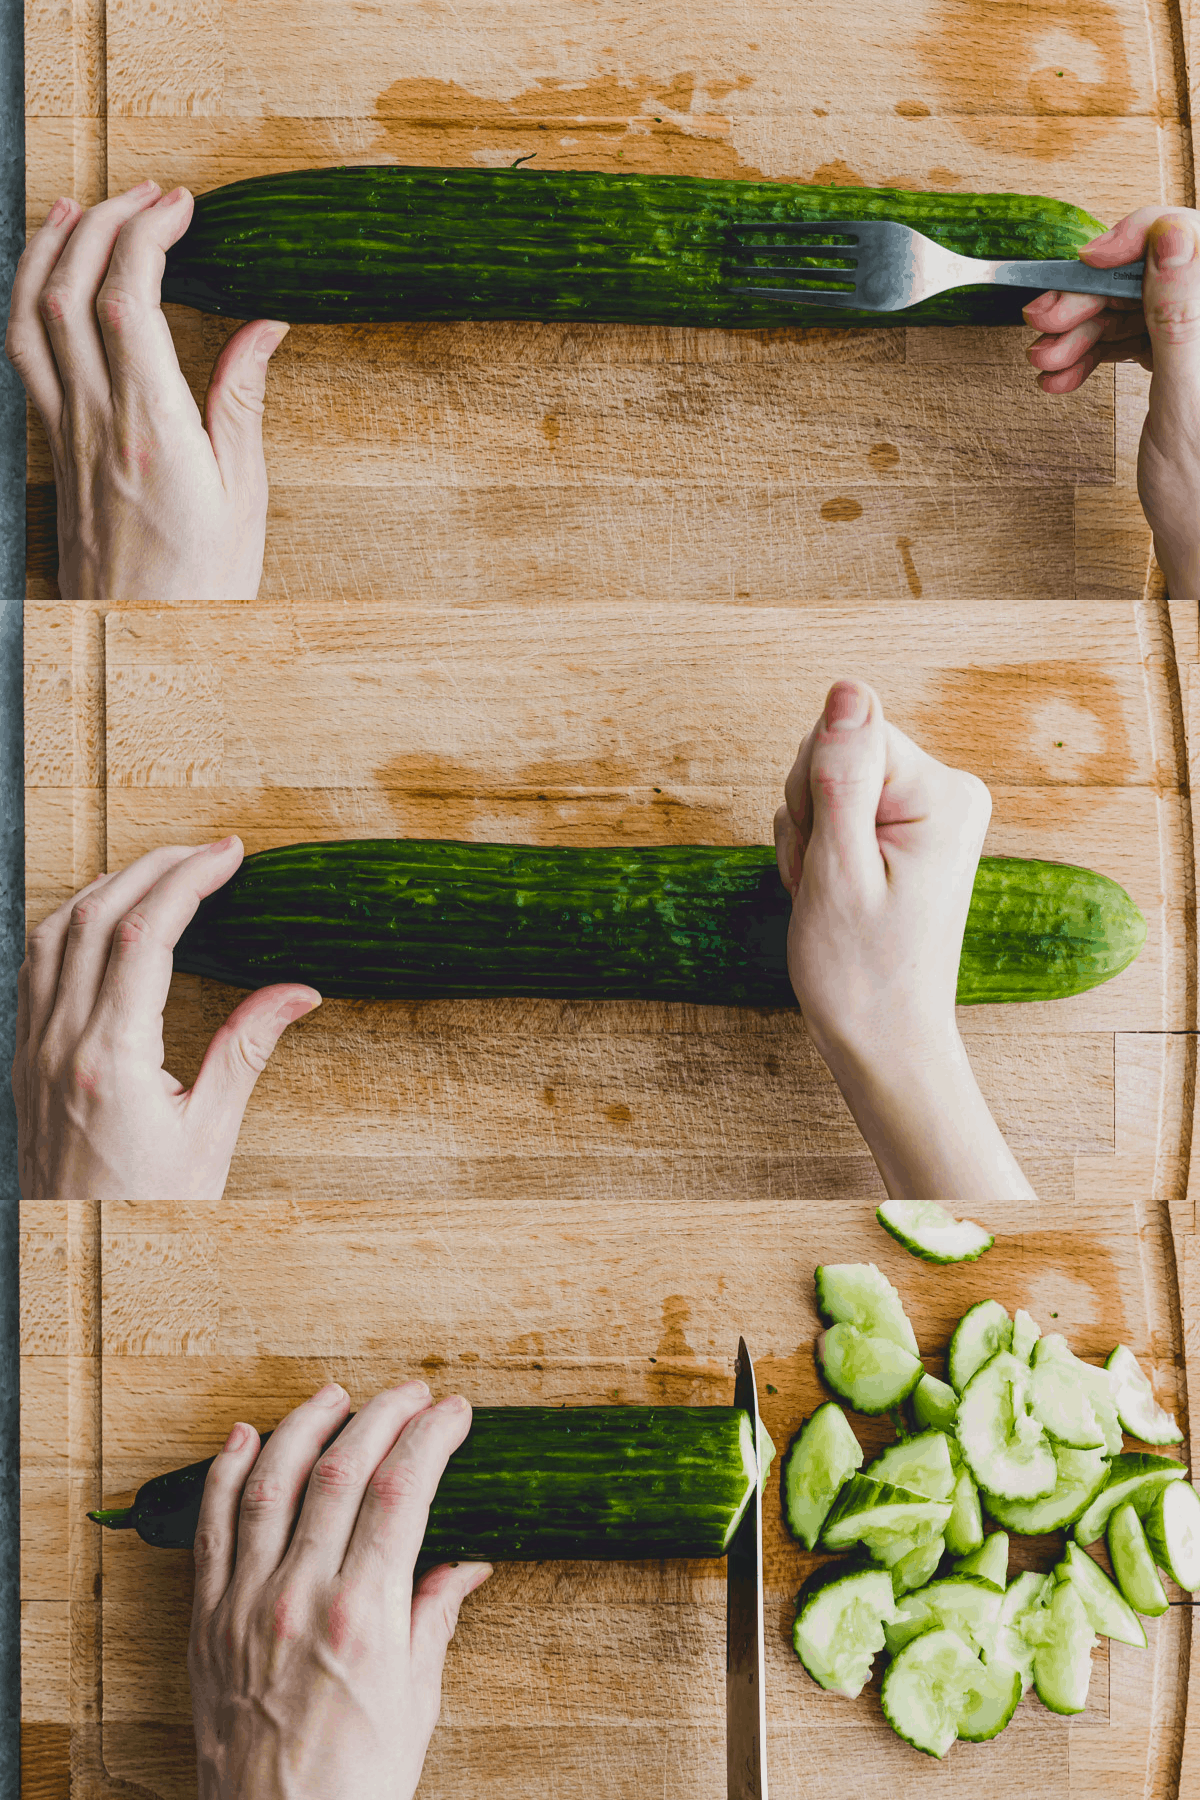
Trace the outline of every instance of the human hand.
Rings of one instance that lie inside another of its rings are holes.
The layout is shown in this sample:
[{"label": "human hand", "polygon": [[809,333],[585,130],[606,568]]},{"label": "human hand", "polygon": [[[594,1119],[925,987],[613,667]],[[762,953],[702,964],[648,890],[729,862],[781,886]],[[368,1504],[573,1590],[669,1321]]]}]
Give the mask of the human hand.
[{"label": "human hand", "polygon": [[163,1012],[171,977],[173,948],[203,897],[228,882],[243,858],[242,844],[235,836],[201,849],[173,847],[154,850],[122,872],[101,877],[48,917],[32,934],[19,977],[13,1086],[18,1120],[19,1186],[24,1198],[164,1199],[221,1197],[247,1102],[284,1027],[321,1003],[319,993],[294,983],[267,987],[244,999],[213,1037],[190,1092],[164,1070]]},{"label": "human hand", "polygon": [[975,776],[940,764],[885,720],[878,696],[866,684],[840,680],[829,690],[823,714],[801,746],[774,823],[779,871],[794,901],[788,936],[788,970],[810,1034],[837,1081],[874,1155],[892,1198],[944,1199],[1029,1192],[976,1087],[956,1025],[955,998],[960,953],[975,874],[991,811],[989,791]]},{"label": "human hand", "polygon": [[1044,391],[1057,394],[1075,391],[1102,362],[1133,361],[1153,373],[1139,450],[1138,489],[1170,595],[1177,600],[1200,598],[1200,213],[1186,208],[1142,207],[1083,249],[1080,257],[1095,267],[1110,267],[1145,258],[1142,300],[1046,293],[1024,309],[1027,322],[1042,334],[1027,352]]},{"label": "human hand", "polygon": [[210,377],[203,422],[180,368],[159,297],[166,250],[185,234],[192,217],[193,197],[181,187],[166,196],[150,181],[87,210],[61,197],[22,255],[14,278],[5,348],[47,430],[57,490],[60,592],[64,599],[247,600],[256,597],[262,569],[268,496],[261,427],[267,363],[289,327],[262,319],[244,325],[224,346]]},{"label": "human hand", "polygon": [[345,1425],[350,1403],[342,1388],[331,1384],[286,1417],[263,1448],[252,1426],[237,1424],[208,1474],[195,1540],[196,1585],[188,1656],[202,1800],[411,1800],[438,1715],[443,1664],[462,1600],[492,1572],[487,1564],[444,1565],[428,1572],[413,1593],[414,1566],[439,1478],[470,1428],[471,1407],[457,1395],[433,1405],[424,1382],[411,1382],[377,1396]]}]

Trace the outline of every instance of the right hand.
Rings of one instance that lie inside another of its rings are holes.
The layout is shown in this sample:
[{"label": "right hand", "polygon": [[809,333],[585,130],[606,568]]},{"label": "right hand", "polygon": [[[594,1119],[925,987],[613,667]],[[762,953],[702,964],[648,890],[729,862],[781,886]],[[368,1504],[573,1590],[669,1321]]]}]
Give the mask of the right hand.
[{"label": "right hand", "polygon": [[236,1425],[207,1477],[195,1541],[196,1582],[189,1654],[201,1800],[412,1800],[440,1708],[443,1663],[462,1601],[490,1575],[490,1565],[463,1563],[432,1568],[414,1589],[414,1568],[434,1494],[448,1459],[468,1435],[472,1409],[457,1395],[433,1405],[424,1382],[411,1382],[377,1396],[346,1424],[351,1404],[343,1389],[331,1384],[286,1417],[264,1447],[250,1425]]}]

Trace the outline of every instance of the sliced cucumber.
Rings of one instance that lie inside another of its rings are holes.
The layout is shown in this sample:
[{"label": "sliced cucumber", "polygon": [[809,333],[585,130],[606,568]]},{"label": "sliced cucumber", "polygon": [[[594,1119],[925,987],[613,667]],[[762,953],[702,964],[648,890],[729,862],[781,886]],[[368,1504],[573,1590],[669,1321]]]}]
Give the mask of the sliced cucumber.
[{"label": "sliced cucumber", "polygon": [[962,1741],[976,1742],[987,1741],[997,1736],[1011,1720],[1023,1696],[1025,1686],[1021,1672],[1017,1668],[998,1661],[987,1663],[977,1662],[969,1681],[957,1727],[957,1735]]},{"label": "sliced cucumber", "polygon": [[969,1576],[954,1575],[930,1583],[916,1592],[910,1593],[897,1600],[897,1617],[885,1626],[885,1642],[889,1653],[896,1655],[908,1642],[933,1626],[955,1631],[969,1645],[978,1651],[990,1643],[1003,1596],[992,1584]]},{"label": "sliced cucumber", "polygon": [[1032,1358],[1031,1408],[1035,1416],[1055,1441],[1076,1449],[1104,1448],[1111,1456],[1121,1449],[1122,1435],[1115,1404],[1113,1386],[1108,1374],[1076,1357],[1060,1334],[1051,1334],[1037,1341]]},{"label": "sliced cucumber", "polygon": [[1112,1458],[1106,1482],[1076,1521],[1074,1529],[1075,1540],[1085,1547],[1103,1534],[1112,1512],[1127,1501],[1131,1501],[1140,1518],[1148,1511],[1161,1486],[1186,1476],[1186,1468],[1182,1462],[1147,1452],[1126,1452]]},{"label": "sliced cucumber", "polygon": [[797,1595],[792,1645],[806,1670],[824,1689],[856,1699],[868,1679],[875,1654],[884,1647],[884,1626],[895,1617],[891,1580],[885,1570],[842,1563],[815,1571]]},{"label": "sliced cucumber", "polygon": [[1038,1697],[1049,1710],[1062,1714],[1075,1714],[1084,1711],[1090,1681],[1092,1652],[1097,1641],[1078,1589],[1072,1580],[1055,1584],[1035,1648],[1033,1664],[1034,1684]]},{"label": "sliced cucumber", "polygon": [[840,1407],[830,1400],[817,1408],[792,1438],[781,1465],[781,1496],[785,1522],[792,1535],[810,1551],[814,1549],[826,1518],[843,1484],[863,1463],[864,1453]]},{"label": "sliced cucumber", "polygon": [[855,1410],[868,1415],[879,1415],[902,1403],[924,1374],[919,1359],[887,1337],[868,1335],[849,1323],[836,1323],[817,1338],[815,1348],[818,1365],[829,1388]]},{"label": "sliced cucumber", "polygon": [[930,1430],[891,1445],[864,1471],[867,1477],[879,1482],[885,1482],[931,1499],[946,1500],[951,1498],[955,1483],[948,1438],[943,1431]]},{"label": "sliced cucumber", "polygon": [[1035,1345],[1041,1335],[1040,1328],[1026,1310],[1018,1309],[1013,1318],[1013,1330],[1011,1348],[1013,1354],[1026,1363],[1030,1363]]},{"label": "sliced cucumber", "polygon": [[1057,1479],[1056,1460],[1043,1428],[1029,1410],[1031,1370],[1008,1351],[1000,1351],[974,1373],[961,1394],[957,1425],[958,1440],[971,1474],[985,1493],[1006,1500],[1032,1500],[1052,1493]]},{"label": "sliced cucumber", "polygon": [[952,1510],[945,1528],[946,1547],[952,1555],[959,1557],[977,1549],[984,1541],[982,1514],[977,1487],[968,1469],[963,1468],[957,1476],[952,1494]]},{"label": "sliced cucumber", "polygon": [[[1064,1558],[1055,1571],[1056,1579],[1070,1579],[1077,1587],[1091,1626],[1100,1635],[1141,1648],[1146,1646],[1146,1634],[1136,1614],[1122,1595],[1091,1557],[1075,1543],[1066,1544]],[[1175,1487],[1165,1492],[1176,1492]]]},{"label": "sliced cucumber", "polygon": [[950,1385],[929,1374],[924,1374],[914,1390],[911,1399],[912,1413],[918,1427],[934,1428],[949,1432],[954,1430],[959,1397]]},{"label": "sliced cucumber", "polygon": [[956,1560],[953,1566],[956,1574],[973,1576],[991,1582],[1003,1594],[1006,1590],[1009,1541],[1006,1531],[998,1531],[989,1535],[978,1548]]},{"label": "sliced cucumber", "polygon": [[1110,1558],[1120,1591],[1135,1611],[1145,1616],[1157,1617],[1167,1612],[1169,1603],[1149,1548],[1144,1528],[1133,1504],[1127,1501],[1115,1508],[1108,1521],[1107,1539]]},{"label": "sliced cucumber", "polygon": [[[934,1575],[945,1553],[945,1539],[938,1532],[928,1539],[914,1545],[889,1565],[894,1593],[899,1597],[908,1591],[923,1588]],[[881,1554],[879,1560],[885,1560]]]},{"label": "sliced cucumber", "polygon": [[971,1307],[960,1319],[951,1340],[948,1355],[948,1374],[951,1385],[961,1395],[975,1372],[999,1352],[1009,1350],[1012,1340],[1012,1323],[1006,1310],[995,1300],[984,1300]]},{"label": "sliced cucumber", "polygon": [[1105,1367],[1113,1382],[1116,1406],[1120,1422],[1126,1432],[1143,1442],[1156,1445],[1179,1444],[1184,1439],[1174,1415],[1157,1404],[1151,1385],[1131,1351],[1119,1343],[1106,1360]]},{"label": "sliced cucumber", "polygon": [[826,1520],[821,1536],[821,1546],[828,1550],[844,1549],[860,1541],[871,1551],[876,1534],[882,1534],[882,1541],[893,1540],[918,1526],[932,1525],[935,1533],[940,1533],[949,1514],[951,1504],[932,1500],[886,1483],[880,1483],[856,1473],[844,1487]]},{"label": "sliced cucumber", "polygon": [[1078,1518],[1101,1491],[1108,1475],[1109,1459],[1102,1449],[1083,1451],[1057,1446],[1054,1451],[1056,1470],[1056,1484],[1048,1497],[1026,1502],[1008,1502],[992,1496],[987,1497],[987,1510],[998,1524],[1019,1535],[1035,1535],[1065,1527]]},{"label": "sliced cucumber", "polygon": [[992,1246],[994,1237],[972,1221],[956,1219],[936,1202],[894,1200],[883,1203],[877,1210],[876,1219],[902,1247],[920,1259],[937,1264],[947,1264],[976,1260]]},{"label": "sliced cucumber", "polygon": [[865,1335],[887,1339],[917,1358],[919,1354],[916,1338],[897,1291],[874,1264],[820,1265],[815,1272],[816,1302],[822,1320],[829,1325],[845,1324],[853,1326]]},{"label": "sliced cucumber", "polygon": [[884,1714],[894,1731],[910,1745],[940,1759],[955,1742],[959,1720],[964,1711],[978,1659],[956,1632],[935,1628],[912,1640],[893,1660],[884,1675],[881,1697]]},{"label": "sliced cucumber", "polygon": [[993,1631],[992,1643],[987,1653],[988,1661],[1006,1664],[1019,1670],[1025,1692],[1033,1685],[1033,1664],[1035,1647],[1027,1635],[1027,1629],[1040,1615],[1052,1586],[1052,1577],[1032,1571],[1022,1571],[1007,1587]]},{"label": "sliced cucumber", "polygon": [[1149,1548],[1156,1562],[1178,1586],[1190,1593],[1200,1589],[1200,1498],[1190,1483],[1185,1480],[1169,1484],[1157,1494],[1142,1521]]}]

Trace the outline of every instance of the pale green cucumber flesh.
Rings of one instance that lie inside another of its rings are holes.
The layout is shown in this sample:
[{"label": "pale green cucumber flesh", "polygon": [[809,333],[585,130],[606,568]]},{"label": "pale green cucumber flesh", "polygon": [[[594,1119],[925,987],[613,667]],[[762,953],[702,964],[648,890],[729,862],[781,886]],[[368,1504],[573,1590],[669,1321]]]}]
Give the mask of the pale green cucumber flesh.
[{"label": "pale green cucumber flesh", "polygon": [[1009,1349],[1012,1337],[1012,1324],[1007,1311],[994,1300],[984,1300],[971,1307],[960,1319],[951,1340],[948,1353],[948,1376],[951,1384],[960,1396],[975,1372],[1000,1351]]},{"label": "pale green cucumber flesh", "polygon": [[956,1632],[936,1628],[910,1641],[891,1663],[884,1676],[881,1697],[884,1714],[892,1728],[904,1741],[936,1758],[943,1758],[954,1742],[978,1659]]},{"label": "pale green cucumber flesh", "polygon": [[1021,1673],[1016,1667],[997,1661],[986,1663],[979,1661],[971,1674],[957,1726],[958,1739],[969,1742],[989,1741],[998,1735],[1011,1720],[1023,1696],[1024,1684]]},{"label": "pale green cucumber flesh", "polygon": [[1033,1685],[1034,1646],[1026,1635],[1026,1626],[1043,1610],[1043,1603],[1052,1585],[1052,1577],[1033,1571],[1023,1571],[1009,1583],[1002,1600],[988,1654],[989,1661],[1001,1661],[1019,1669],[1025,1691]]},{"label": "pale green cucumber flesh", "polygon": [[874,1656],[884,1645],[884,1623],[895,1615],[891,1579],[885,1570],[839,1564],[819,1571],[799,1590],[792,1645],[806,1670],[824,1689],[856,1699],[869,1677]]},{"label": "pale green cucumber flesh", "polygon": [[1019,1535],[1035,1535],[1064,1528],[1078,1518],[1103,1488],[1109,1468],[1109,1458],[1102,1449],[1079,1451],[1063,1447],[1055,1447],[1056,1483],[1051,1493],[1043,1498],[1026,1502],[1009,1502],[990,1495],[986,1500],[986,1509],[998,1524]]},{"label": "pale green cucumber flesh", "polygon": [[1013,1354],[1024,1362],[1029,1363],[1036,1343],[1041,1335],[1040,1328],[1028,1312],[1019,1308],[1013,1317],[1013,1328],[1011,1348]]},{"label": "pale green cucumber flesh", "polygon": [[958,1441],[971,1474],[985,1493],[1006,1500],[1032,1500],[1052,1493],[1057,1477],[1055,1456],[1042,1427],[1029,1413],[1030,1368],[1008,1352],[1000,1351],[974,1373],[961,1394],[957,1424]]},{"label": "pale green cucumber flesh", "polygon": [[850,1324],[866,1335],[888,1339],[915,1357],[919,1355],[917,1341],[897,1290],[874,1264],[818,1265],[814,1276],[818,1311],[825,1324]]},{"label": "pale green cucumber flesh", "polygon": [[1151,1386],[1132,1351],[1119,1343],[1106,1360],[1105,1367],[1114,1382],[1116,1406],[1121,1425],[1127,1433],[1143,1442],[1155,1445],[1177,1444],[1183,1442],[1183,1434],[1173,1414],[1157,1404]]},{"label": "pale green cucumber flesh", "polygon": [[911,1640],[933,1626],[953,1630],[975,1650],[987,1647],[1004,1597],[991,1583],[969,1576],[953,1575],[935,1581],[898,1599],[896,1619],[885,1627],[885,1641],[889,1653],[895,1655]]},{"label": "pale green cucumber flesh", "polygon": [[918,1427],[939,1429],[951,1434],[954,1430],[959,1396],[950,1385],[929,1374],[925,1374],[914,1389],[911,1399],[912,1415]]},{"label": "pale green cucumber flesh", "polygon": [[1200,1498],[1190,1483],[1185,1480],[1170,1483],[1158,1494],[1145,1515],[1143,1525],[1148,1545],[1155,1561],[1179,1587],[1190,1593],[1200,1589]]},{"label": "pale green cucumber flesh", "polygon": [[1134,1610],[1093,1559],[1075,1543],[1067,1542],[1063,1561],[1055,1571],[1056,1578],[1074,1581],[1091,1625],[1096,1634],[1141,1648],[1146,1646],[1146,1634]]},{"label": "pale green cucumber flesh", "polygon": [[1055,1585],[1048,1607],[1048,1619],[1034,1653],[1034,1685],[1039,1698],[1049,1710],[1062,1714],[1075,1714],[1084,1711],[1090,1681],[1092,1653],[1096,1640],[1079,1592],[1073,1582],[1062,1582]]},{"label": "pale green cucumber flesh", "polygon": [[918,1258],[937,1264],[948,1264],[976,1260],[992,1246],[994,1240],[991,1234],[972,1221],[956,1219],[936,1202],[896,1200],[883,1203],[877,1210],[877,1221],[904,1248]]},{"label": "pale green cucumber flesh", "polygon": [[987,1536],[979,1547],[956,1559],[953,1572],[963,1575],[970,1575],[989,1581],[1003,1593],[1006,1588],[1009,1544],[1007,1532],[997,1531]]},{"label": "pale green cucumber flesh", "polygon": [[963,1468],[957,1477],[952,1496],[952,1510],[945,1529],[946,1548],[957,1558],[977,1549],[984,1541],[983,1521],[978,1489],[969,1471]]},{"label": "pale green cucumber flesh", "polygon": [[1037,1341],[1032,1356],[1031,1406],[1034,1414],[1056,1441],[1078,1449],[1102,1447],[1111,1455],[1121,1450],[1122,1434],[1116,1408],[1113,1384],[1107,1372],[1077,1359],[1061,1334],[1050,1334]]},{"label": "pale green cucumber flesh", "polygon": [[855,1410],[867,1415],[880,1415],[901,1404],[921,1378],[922,1366],[918,1358],[888,1338],[868,1335],[849,1323],[836,1323],[816,1339],[815,1351],[821,1374],[833,1392]]},{"label": "pale green cucumber flesh", "polygon": [[1120,1592],[1133,1609],[1144,1616],[1159,1617],[1168,1611],[1169,1602],[1150,1551],[1143,1525],[1133,1504],[1127,1501],[1114,1509],[1108,1521],[1107,1536],[1109,1555]]},{"label": "pale green cucumber flesh", "polygon": [[870,1478],[937,1500],[951,1499],[955,1482],[948,1438],[943,1431],[930,1430],[898,1442],[886,1448],[864,1472]]},{"label": "pale green cucumber flesh", "polygon": [[785,1522],[791,1534],[812,1551],[815,1547],[823,1524],[844,1482],[862,1465],[864,1453],[839,1405],[828,1401],[816,1409],[791,1440],[781,1465],[781,1495]]},{"label": "pale green cucumber flesh", "polygon": [[931,1525],[940,1532],[949,1513],[949,1503],[934,1501],[888,1484],[878,1483],[856,1473],[844,1487],[827,1519],[821,1535],[822,1546],[833,1551],[862,1541],[870,1549],[872,1534],[881,1533],[893,1539],[919,1526]]},{"label": "pale green cucumber flesh", "polygon": [[927,1541],[916,1544],[897,1560],[891,1563],[890,1570],[894,1592],[898,1597],[911,1590],[916,1590],[925,1586],[936,1572],[945,1551],[945,1541],[941,1534],[936,1534]]},{"label": "pale green cucumber flesh", "polygon": [[1074,1533],[1076,1541],[1085,1547],[1103,1534],[1110,1516],[1117,1507],[1130,1500],[1141,1518],[1148,1511],[1160,1486],[1185,1477],[1186,1469],[1182,1462],[1148,1452],[1125,1452],[1112,1458],[1106,1482],[1075,1522]]}]

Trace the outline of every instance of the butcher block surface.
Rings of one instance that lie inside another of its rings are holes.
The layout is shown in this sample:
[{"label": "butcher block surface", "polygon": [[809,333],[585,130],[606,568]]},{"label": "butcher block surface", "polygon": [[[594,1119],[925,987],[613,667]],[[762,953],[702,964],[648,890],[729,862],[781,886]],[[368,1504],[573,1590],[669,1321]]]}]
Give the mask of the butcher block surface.
[{"label": "butcher block surface", "polygon": [[[397,834],[538,843],[766,843],[785,771],[835,675],[865,675],[900,727],[992,788],[991,852],[1082,862],[1121,881],[1147,916],[1147,947],[1118,980],[1071,1001],[961,1012],[979,1081],[1040,1197],[986,1208],[998,1244],[979,1265],[936,1271],[906,1256],[874,1223],[879,1177],[797,1013],[626,1004],[329,1002],[289,1031],[257,1088],[221,1204],[25,1202],[23,1213],[23,1795],[195,1794],[185,1661],[190,1559],[97,1531],[84,1512],[218,1446],[235,1416],[266,1425],[330,1377],[359,1400],[406,1374],[483,1403],[728,1402],[739,1332],[754,1352],[766,1422],[780,1448],[821,1395],[812,1359],[814,1263],[874,1259],[897,1284],[935,1372],[956,1316],[984,1295],[1027,1309],[1093,1361],[1123,1340],[1153,1373],[1158,1398],[1200,1428],[1200,1261],[1192,1148],[1197,1024],[1194,826],[1188,764],[1197,747],[1197,605],[1165,597],[1133,485],[1147,377],[1103,369],[1074,397],[1036,393],[1019,331],[744,332],[471,324],[294,329],[271,364],[264,431],[273,489],[261,596],[245,607],[68,604],[57,598],[50,461],[31,427],[26,682],[30,924],[93,876],[159,844],[239,832],[249,850],[304,839]],[[352,161],[593,168],[1054,194],[1112,220],[1143,201],[1193,202],[1188,15],[1167,4],[930,0],[909,6],[588,4],[355,6],[317,0],[28,2],[30,223],[63,191],[89,202],[149,174],[199,190],[258,172]],[[724,1794],[723,1564],[503,1566],[463,1610],[421,1793],[431,1799]],[[791,1596],[812,1561],[784,1537],[774,1482],[765,1502],[769,1763],[774,1796],[1170,1796],[1200,1792],[1200,1649],[1187,1596],[1148,1626],[1148,1651],[1101,1643],[1085,1715],[1057,1719],[1030,1698],[995,1744],[956,1746],[942,1766],[899,1743],[870,1694],[855,1704],[819,1692],[790,1653]],[[167,1066],[187,1081],[235,993],[177,976],[166,1015]],[[182,363],[198,397],[230,324],[169,308]],[[1048,1568],[1053,1540],[1014,1540],[1014,1560]]]}]

